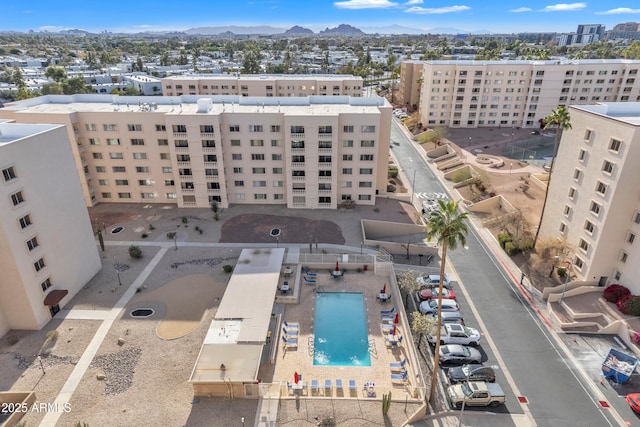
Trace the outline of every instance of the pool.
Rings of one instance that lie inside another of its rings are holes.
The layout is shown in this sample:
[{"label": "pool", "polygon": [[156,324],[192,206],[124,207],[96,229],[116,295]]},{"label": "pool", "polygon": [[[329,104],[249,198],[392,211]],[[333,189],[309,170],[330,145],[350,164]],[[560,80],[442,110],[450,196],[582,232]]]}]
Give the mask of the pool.
[{"label": "pool", "polygon": [[316,294],[315,327],[314,354],[313,365],[336,366],[371,366],[371,360],[369,352],[367,326],[363,293],[343,293],[321,292]]}]

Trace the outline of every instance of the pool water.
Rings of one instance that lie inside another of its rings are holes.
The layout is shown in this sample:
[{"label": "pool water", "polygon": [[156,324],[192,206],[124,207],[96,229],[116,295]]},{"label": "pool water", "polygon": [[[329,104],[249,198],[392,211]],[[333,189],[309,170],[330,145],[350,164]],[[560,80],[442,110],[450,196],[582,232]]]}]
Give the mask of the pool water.
[{"label": "pool water", "polygon": [[321,292],[316,294],[315,325],[314,356],[313,365],[336,366],[371,366],[371,361],[368,343],[368,334],[364,301],[362,293],[343,293]]}]

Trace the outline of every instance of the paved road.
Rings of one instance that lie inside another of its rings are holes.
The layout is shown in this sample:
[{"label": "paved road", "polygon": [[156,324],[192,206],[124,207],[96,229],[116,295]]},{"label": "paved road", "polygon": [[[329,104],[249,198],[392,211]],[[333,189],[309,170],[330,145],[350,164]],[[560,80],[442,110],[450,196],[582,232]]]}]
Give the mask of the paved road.
[{"label": "paved road", "polygon": [[[482,348],[486,355],[486,365],[498,364],[501,368],[498,372],[498,380],[508,393],[506,409],[511,413],[530,413],[538,426],[619,426],[610,409],[605,409],[592,397],[591,384],[584,383],[566,357],[558,348],[558,340],[533,312],[530,305],[515,288],[514,278],[510,278],[472,228],[468,238],[468,247],[449,252],[449,260],[464,286],[457,288],[464,298],[460,298],[461,310],[470,326],[476,326],[486,333]],[[411,180],[415,172],[415,193],[442,193],[444,189],[434,175],[426,166],[413,145],[395,122],[391,134],[393,150],[400,167]],[[516,396],[525,397],[528,403],[520,403]]]}]

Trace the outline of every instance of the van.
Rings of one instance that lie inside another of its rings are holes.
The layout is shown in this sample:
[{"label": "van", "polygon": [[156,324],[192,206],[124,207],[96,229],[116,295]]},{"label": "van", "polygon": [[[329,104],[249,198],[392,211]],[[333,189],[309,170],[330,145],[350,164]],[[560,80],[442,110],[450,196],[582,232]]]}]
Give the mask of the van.
[{"label": "van", "polygon": [[[457,324],[464,325],[464,319],[459,311],[441,311],[441,320],[442,324]],[[428,315],[430,319],[437,320],[437,313],[432,313]]]}]

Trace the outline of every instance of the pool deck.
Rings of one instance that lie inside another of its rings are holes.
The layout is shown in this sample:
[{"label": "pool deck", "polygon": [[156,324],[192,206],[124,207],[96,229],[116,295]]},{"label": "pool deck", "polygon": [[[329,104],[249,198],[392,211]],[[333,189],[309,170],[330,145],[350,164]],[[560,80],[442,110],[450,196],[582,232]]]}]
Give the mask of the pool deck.
[{"label": "pool deck", "polygon": [[[330,267],[324,270],[318,269],[310,271],[317,272],[316,285],[297,282],[299,302],[295,304],[286,304],[283,319],[289,323],[299,323],[298,348],[284,348],[281,336],[283,327],[278,327],[278,334],[273,336],[272,345],[278,345],[277,358],[273,372],[273,378],[263,377],[263,381],[288,383],[293,383],[295,372],[302,375],[302,380],[308,388],[300,393],[302,397],[339,398],[369,398],[363,384],[370,382],[375,384],[376,398],[381,399],[383,394],[392,391],[394,399],[411,399],[416,388],[423,388],[424,384],[417,384],[417,372],[414,368],[415,363],[403,344],[393,347],[386,343],[381,326],[382,318],[380,311],[396,306],[400,299],[396,289],[391,301],[381,303],[376,297],[386,282],[388,292],[391,288],[388,276],[376,276],[372,271],[359,273],[352,270],[339,279],[331,278]],[[324,292],[362,292],[364,300],[372,366],[322,366],[313,364],[314,316],[316,290]],[[389,363],[402,361],[407,356],[408,381],[392,381]],[[406,318],[401,310],[397,333],[402,334],[408,330]],[[319,391],[312,393],[309,386],[313,379],[318,380]],[[335,390],[336,379],[342,379],[343,391]],[[356,380],[356,392],[349,390],[349,380]],[[332,388],[326,391],[324,386],[326,378],[332,381]],[[290,395],[293,399],[296,395],[283,391],[283,397]],[[410,335],[406,335],[403,340],[411,340]]]}]

